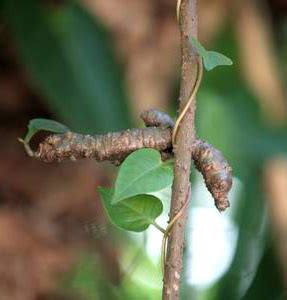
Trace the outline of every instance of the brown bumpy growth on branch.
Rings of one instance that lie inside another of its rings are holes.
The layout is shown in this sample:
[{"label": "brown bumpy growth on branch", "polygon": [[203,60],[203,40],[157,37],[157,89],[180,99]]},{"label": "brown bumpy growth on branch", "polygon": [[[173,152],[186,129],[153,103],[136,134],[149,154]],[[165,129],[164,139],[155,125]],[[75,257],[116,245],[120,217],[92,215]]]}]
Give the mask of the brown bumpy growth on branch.
[{"label": "brown bumpy growth on branch", "polygon": [[168,114],[159,111],[154,109],[151,109],[146,111],[141,114],[141,117],[147,127],[153,126],[158,127],[169,128],[173,128],[174,126],[174,122],[170,117]]},{"label": "brown bumpy growth on branch", "polygon": [[134,129],[102,135],[90,136],[92,135],[84,135],[71,132],[64,134],[55,134],[48,137],[39,145],[39,150],[33,155],[36,157],[46,162],[59,161],[66,159],[76,160],[86,158],[93,158],[99,161],[109,160],[117,164],[121,162],[127,155],[136,150],[143,148],[152,148],[160,151],[170,149],[171,147],[171,129],[154,128],[150,128],[138,129]]},{"label": "brown bumpy growth on branch", "polygon": [[[174,122],[168,114],[155,110],[149,110],[142,113],[141,117],[148,128],[127,130],[125,131],[92,136],[69,132],[62,134],[54,134],[49,136],[40,144],[38,149],[32,156],[45,162],[60,162],[64,160],[74,160],[92,158],[100,162],[106,160],[118,165],[132,152],[142,148],[152,148],[161,152],[163,156],[170,158],[173,157],[171,141],[172,136],[171,131],[174,126]],[[219,211],[225,210],[229,205],[227,196],[232,184],[232,175],[231,168],[221,152],[209,144],[197,138],[192,146],[192,151],[191,155],[196,167],[203,176],[207,187],[215,200],[215,204]]]},{"label": "brown bumpy growth on branch", "polygon": [[[192,149],[192,158],[198,171],[203,175],[206,185],[215,200],[215,205],[219,211],[223,211],[229,206],[228,195],[232,185],[232,169],[220,151],[213,146],[199,139],[194,142]],[[141,116],[147,126],[152,126],[167,127],[174,128],[174,121],[165,113],[154,110],[150,110],[143,113]]]},{"label": "brown bumpy growth on branch", "polygon": [[215,205],[220,212],[223,211],[230,206],[228,199],[228,192],[230,191],[232,184],[232,170],[230,166],[220,151],[215,148],[211,145],[201,140],[197,140],[193,146],[193,159],[195,163],[196,167],[203,176],[207,187],[214,199]]}]

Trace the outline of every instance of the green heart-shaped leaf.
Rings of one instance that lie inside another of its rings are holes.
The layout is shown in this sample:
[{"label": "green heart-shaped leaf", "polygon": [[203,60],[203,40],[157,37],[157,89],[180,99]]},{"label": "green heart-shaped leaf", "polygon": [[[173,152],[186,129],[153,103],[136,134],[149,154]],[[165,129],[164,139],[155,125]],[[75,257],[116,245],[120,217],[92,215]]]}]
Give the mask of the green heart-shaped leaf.
[{"label": "green heart-shaped leaf", "polygon": [[25,137],[25,142],[28,143],[35,134],[40,131],[47,131],[55,133],[64,133],[69,131],[69,128],[62,124],[53,120],[44,119],[38,118],[39,119],[34,119],[30,121],[28,127],[28,131]]},{"label": "green heart-shaped leaf", "polygon": [[141,194],[146,194],[160,190],[171,184],[173,179],[173,173],[172,166],[167,163],[163,163],[159,152],[153,149],[141,149],[130,154],[120,167],[117,179],[116,179],[114,195],[113,194],[112,204],[116,204],[126,198]]},{"label": "green heart-shaped leaf", "polygon": [[227,65],[232,65],[233,63],[231,59],[230,59],[226,56],[220,53],[213,51],[207,51],[200,43],[196,38],[192,37],[191,38],[191,42],[194,47],[203,60],[203,63],[206,70],[209,71],[213,69],[218,66]]},{"label": "green heart-shaped leaf", "polygon": [[111,189],[98,188],[106,212],[110,219],[112,223],[121,228],[129,231],[140,232],[146,230],[155,220],[163,211],[163,206],[160,200],[154,196],[150,195],[138,195],[125,199],[114,205],[112,205],[112,198],[114,191]]}]

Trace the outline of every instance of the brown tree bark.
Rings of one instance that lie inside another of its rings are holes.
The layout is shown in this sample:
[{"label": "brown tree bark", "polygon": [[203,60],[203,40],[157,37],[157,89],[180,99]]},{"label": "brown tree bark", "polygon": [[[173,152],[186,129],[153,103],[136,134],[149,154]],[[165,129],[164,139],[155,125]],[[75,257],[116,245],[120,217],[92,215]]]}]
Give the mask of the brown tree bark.
[{"label": "brown tree bark", "polygon": [[[175,175],[173,184],[171,205],[170,212],[170,220],[172,220],[185,204],[189,196],[190,185],[189,181],[191,162],[192,145],[195,140],[195,128],[194,124],[196,104],[195,99],[190,108],[184,117],[178,130],[176,142],[174,146],[175,164]],[[197,37],[197,25],[196,0],[182,0],[179,17],[181,37],[182,70],[181,77],[181,85],[179,101],[180,101],[180,110],[182,110],[188,100],[195,83],[197,74],[197,55],[192,50],[189,40],[190,35]],[[162,298],[165,300],[174,300],[179,299],[180,284],[180,280],[182,268],[182,262],[185,228],[187,216],[187,212],[185,210],[172,229],[168,243],[167,254],[165,265],[164,284]]]}]

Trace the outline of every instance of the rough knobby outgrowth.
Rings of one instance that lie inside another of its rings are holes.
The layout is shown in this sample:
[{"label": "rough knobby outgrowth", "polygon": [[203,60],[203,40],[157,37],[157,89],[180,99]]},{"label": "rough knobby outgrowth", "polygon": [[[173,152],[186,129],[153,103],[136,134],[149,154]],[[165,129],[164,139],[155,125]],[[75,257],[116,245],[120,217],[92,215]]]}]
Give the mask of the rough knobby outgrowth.
[{"label": "rough knobby outgrowth", "polygon": [[[108,161],[118,165],[131,153],[142,148],[150,148],[155,149],[161,152],[163,157],[171,158],[173,156],[172,145],[172,130],[174,126],[174,122],[168,114],[153,109],[144,112],[141,116],[147,128],[126,130],[124,131],[92,136],[69,132],[62,134],[53,134],[48,136],[45,140],[40,143],[37,151],[32,156],[44,162],[60,162],[64,160],[70,160],[75,161],[81,159],[91,158],[99,162]],[[215,200],[215,204],[219,211],[225,210],[229,205],[227,196],[232,184],[232,170],[222,153],[213,146],[200,139],[196,139],[192,145],[191,157],[194,161],[196,167],[203,176],[207,187]]]}]

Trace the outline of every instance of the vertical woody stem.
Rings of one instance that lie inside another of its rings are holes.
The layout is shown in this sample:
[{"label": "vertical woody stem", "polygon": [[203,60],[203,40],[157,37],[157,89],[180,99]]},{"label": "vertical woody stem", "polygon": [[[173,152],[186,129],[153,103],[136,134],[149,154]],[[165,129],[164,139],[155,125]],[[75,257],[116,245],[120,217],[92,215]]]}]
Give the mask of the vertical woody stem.
[{"label": "vertical woody stem", "polygon": [[[177,134],[176,143],[174,146],[175,162],[175,176],[173,184],[171,205],[170,212],[170,220],[172,220],[184,205],[190,189],[189,179],[191,163],[191,157],[192,145],[195,139],[195,129],[194,125],[195,113],[195,107],[196,101],[194,100],[190,108],[184,117],[181,123]],[[196,0],[181,0],[180,15],[179,19],[181,36],[181,44],[182,66],[180,96],[180,112],[188,100],[195,83],[197,72],[197,58],[195,53],[193,53],[189,41],[189,35],[197,37],[197,25]],[[185,228],[187,216],[186,210],[177,221],[172,229],[168,243],[167,256],[165,265],[164,284],[162,298],[165,300],[179,300],[180,279],[182,268],[182,262]]]}]

